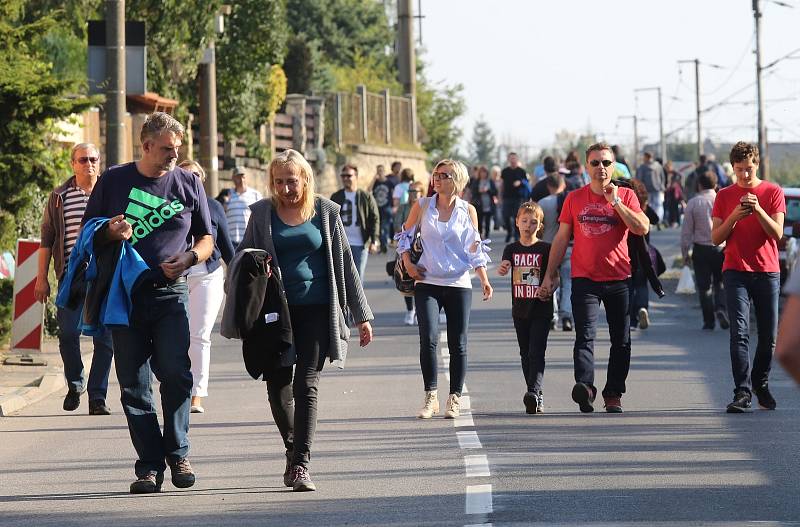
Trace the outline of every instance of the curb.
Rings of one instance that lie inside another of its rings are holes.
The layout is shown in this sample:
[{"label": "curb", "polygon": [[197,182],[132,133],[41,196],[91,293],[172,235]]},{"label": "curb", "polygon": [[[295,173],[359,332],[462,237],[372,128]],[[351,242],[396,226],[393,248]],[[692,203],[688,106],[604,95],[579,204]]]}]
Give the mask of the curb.
[{"label": "curb", "polygon": [[0,397],[0,417],[6,417],[13,413],[18,411],[27,406],[37,402],[64,388],[66,384],[63,373],[47,373],[36,380],[33,386],[22,387],[14,393]]}]

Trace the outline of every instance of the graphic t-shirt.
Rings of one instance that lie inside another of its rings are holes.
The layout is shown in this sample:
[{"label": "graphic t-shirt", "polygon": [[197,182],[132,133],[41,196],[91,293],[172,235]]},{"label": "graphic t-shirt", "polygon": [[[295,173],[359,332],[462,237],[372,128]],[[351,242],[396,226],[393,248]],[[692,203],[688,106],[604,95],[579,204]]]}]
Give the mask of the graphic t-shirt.
[{"label": "graphic t-shirt", "polygon": [[133,235],[129,241],[151,269],[155,278],[163,278],[159,264],[171,256],[178,255],[190,249],[194,238],[212,234],[211,222],[206,195],[199,179],[190,172],[180,168],[176,168],[157,178],[146,177],[137,170],[135,162],[109,167],[93,189],[85,210],[83,222],[94,217],[112,217],[123,214],[133,228]]},{"label": "graphic t-shirt", "polygon": [[344,191],[344,201],[341,206],[340,214],[345,230],[345,234],[350,245],[353,246],[363,246],[364,242],[359,221],[358,220],[356,192],[352,192]]},{"label": "graphic t-shirt", "polygon": [[408,201],[408,191],[410,186],[410,182],[402,182],[397,185],[394,188],[392,196],[393,196],[393,199],[398,199],[400,205],[405,205]]},{"label": "graphic t-shirt", "polygon": [[508,244],[505,248],[501,259],[511,261],[512,301],[512,317],[517,318],[553,318],[553,307],[552,296],[547,302],[535,298],[547,267],[550,249],[550,243],[539,241],[530,246],[526,246],[519,242]]},{"label": "graphic t-shirt", "polygon": [[373,196],[379,209],[387,209],[391,207],[392,188],[388,181],[376,181],[372,189]]},{"label": "graphic t-shirt", "polygon": [[[631,269],[627,243],[628,229],[620,216],[603,195],[598,195],[591,191],[592,186],[588,185],[567,194],[558,222],[571,224],[574,237],[574,242],[571,260],[572,267],[571,276],[575,278],[586,278],[599,282],[623,280],[631,276]],[[618,194],[623,204],[636,213],[641,213],[641,208],[635,193],[630,189],[619,187]]]},{"label": "graphic t-shirt", "polygon": [[[737,222],[726,242],[723,270],[736,270],[750,272],[780,272],[777,241],[767,236],[754,213]],[[737,185],[732,185],[720,190],[717,194],[712,211],[712,218],[718,218],[723,221],[727,219],[744,195],[751,193],[756,196],[760,205],[769,216],[781,212],[786,213],[784,193],[781,187],[770,182],[762,181],[754,188],[743,188]]]}]

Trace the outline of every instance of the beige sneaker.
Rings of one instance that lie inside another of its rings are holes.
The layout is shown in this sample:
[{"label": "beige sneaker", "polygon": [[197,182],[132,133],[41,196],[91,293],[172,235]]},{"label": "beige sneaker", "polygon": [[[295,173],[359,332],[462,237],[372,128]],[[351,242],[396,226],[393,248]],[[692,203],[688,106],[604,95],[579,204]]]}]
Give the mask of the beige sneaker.
[{"label": "beige sneaker", "polygon": [[440,406],[438,398],[438,392],[434,390],[435,391],[426,391],[425,400],[422,409],[418,412],[417,417],[423,419],[430,419],[433,415],[438,413],[440,409]]},{"label": "beige sneaker", "polygon": [[451,419],[460,416],[460,400],[458,395],[454,394],[450,394],[447,400],[446,405],[445,414],[445,418]]}]

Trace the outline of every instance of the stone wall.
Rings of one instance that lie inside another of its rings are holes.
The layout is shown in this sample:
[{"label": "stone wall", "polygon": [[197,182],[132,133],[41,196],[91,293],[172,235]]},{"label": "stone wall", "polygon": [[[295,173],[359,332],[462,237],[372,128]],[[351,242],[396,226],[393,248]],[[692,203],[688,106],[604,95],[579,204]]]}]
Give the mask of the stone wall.
[{"label": "stone wall", "polygon": [[329,159],[323,172],[317,175],[318,193],[324,196],[329,196],[342,186],[338,175],[340,167],[348,163],[352,164],[358,167],[359,178],[358,183],[359,187],[365,189],[371,185],[378,165],[384,165],[388,174],[393,161],[400,161],[404,168],[410,168],[414,171],[416,180],[422,181],[427,187],[429,175],[426,164],[427,156],[422,150],[403,150],[394,148],[369,145],[359,145],[357,146],[348,146],[345,152],[337,155],[335,160]]}]

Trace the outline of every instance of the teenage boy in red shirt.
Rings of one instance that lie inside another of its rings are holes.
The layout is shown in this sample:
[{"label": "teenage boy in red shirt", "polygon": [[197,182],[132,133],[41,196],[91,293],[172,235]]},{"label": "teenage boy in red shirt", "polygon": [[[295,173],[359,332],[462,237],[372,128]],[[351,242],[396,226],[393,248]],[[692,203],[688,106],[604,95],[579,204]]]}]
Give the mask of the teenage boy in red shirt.
[{"label": "teenage boy in red shirt", "polygon": [[629,370],[631,351],[629,307],[629,281],[631,270],[627,241],[628,233],[643,235],[649,231],[649,220],[642,211],[635,194],[631,189],[617,187],[610,181],[615,169],[614,155],[609,144],[597,143],[586,150],[587,166],[591,179],[590,184],[569,193],[563,205],[559,220],[560,225],[552,245],[546,275],[537,295],[543,299],[551,295],[558,283],[558,272],[570,239],[574,234],[574,244],[571,258],[572,302],[576,338],[573,352],[575,383],[571,396],[583,413],[592,412],[597,390],[594,385],[594,343],[601,301],[605,306],[611,342],[606,385],[602,391],[606,412],[622,413],[621,397],[625,392],[625,383]]},{"label": "teenage boy in red shirt", "polygon": [[[723,189],[717,194],[712,211],[712,241],[716,246],[726,242],[725,256],[723,266],[723,282],[727,298],[730,323],[730,352],[734,382],[734,399],[727,407],[727,413],[743,413],[751,409],[751,393],[755,394],[761,407],[770,410],[776,409],[776,402],[768,390],[768,380],[777,333],[780,274],[777,243],[783,235],[783,226],[786,207],[782,187],[758,178],[759,152],[757,146],[744,142],[738,142],[732,147],[730,158],[738,183]],[[749,347],[750,298],[755,308],[758,339],[754,360],[751,369]]]}]

